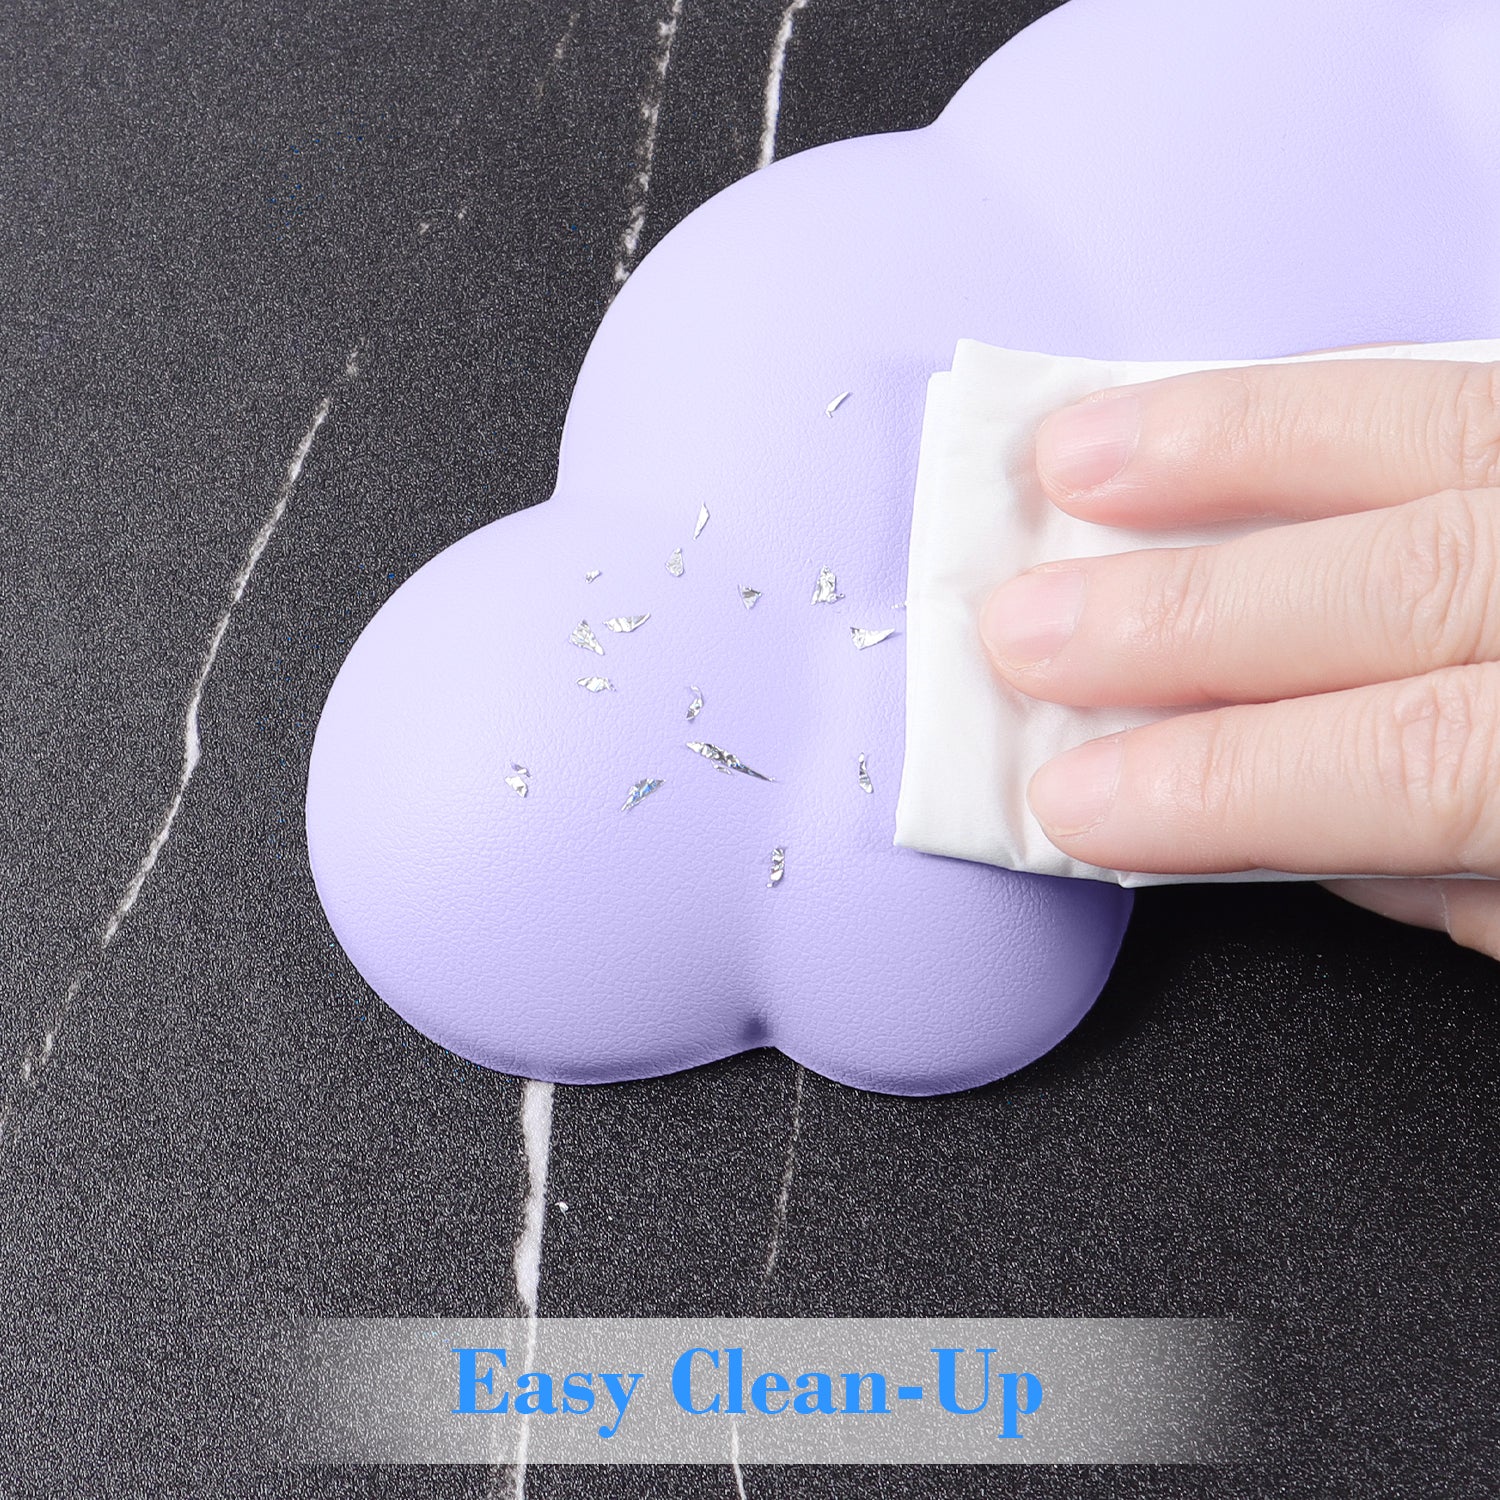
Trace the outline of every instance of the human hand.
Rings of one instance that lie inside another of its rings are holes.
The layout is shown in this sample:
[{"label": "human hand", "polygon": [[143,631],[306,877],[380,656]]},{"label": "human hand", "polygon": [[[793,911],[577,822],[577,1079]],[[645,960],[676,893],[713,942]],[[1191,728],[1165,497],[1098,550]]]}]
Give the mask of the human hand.
[{"label": "human hand", "polygon": [[1339,895],[1396,919],[1448,931],[1456,941],[1500,958],[1500,883],[1441,877],[1500,874],[1500,364],[1354,359],[1200,372],[1103,392],[1051,415],[1037,432],[1037,471],[1052,501],[1074,516],[1106,524],[1170,527],[1261,515],[1294,521],[1214,546],[1151,550],[1043,565],[998,588],[982,610],[981,635],[1000,674],[1026,695],[1075,706],[1188,706],[1197,710],[1084,745],[1048,762],[1031,781],[1029,803],[1051,840],[1072,857],[1109,868],[1204,873],[1263,867],[1320,874],[1333,870],[1420,878],[1328,883]]}]

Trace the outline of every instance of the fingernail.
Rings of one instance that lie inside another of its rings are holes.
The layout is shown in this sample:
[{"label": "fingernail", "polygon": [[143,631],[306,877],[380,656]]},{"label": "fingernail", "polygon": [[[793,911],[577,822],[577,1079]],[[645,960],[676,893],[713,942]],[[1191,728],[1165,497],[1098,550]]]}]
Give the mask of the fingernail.
[{"label": "fingernail", "polygon": [[1002,664],[1020,667],[1031,666],[1055,654],[1073,636],[1083,604],[1085,574],[1077,568],[1027,572],[994,590],[981,610],[980,632],[989,654]]},{"label": "fingernail", "polygon": [[1133,454],[1139,441],[1143,404],[1141,398],[1127,388],[1103,394],[1052,413],[1039,427],[1036,439],[1036,463],[1039,475],[1055,490],[1071,495],[1091,490],[1118,476]]},{"label": "fingernail", "polygon": [[1114,736],[1086,744],[1050,761],[1034,775],[1027,793],[1032,811],[1050,835],[1073,836],[1091,831],[1107,817],[1115,800],[1123,754],[1122,736]]}]

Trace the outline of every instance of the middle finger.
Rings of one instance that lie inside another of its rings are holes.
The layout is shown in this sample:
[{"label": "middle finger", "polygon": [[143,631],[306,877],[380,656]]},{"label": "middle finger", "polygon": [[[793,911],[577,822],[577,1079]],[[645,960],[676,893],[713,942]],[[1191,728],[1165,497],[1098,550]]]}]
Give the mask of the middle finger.
[{"label": "middle finger", "polygon": [[1500,491],[1442,493],[1395,507],[1275,527],[1215,546],[1148,550],[1043,565],[999,587],[982,609],[981,632],[994,665],[1013,686],[1033,697],[1082,706],[1158,706],[1263,701],[1356,687],[1500,658]]}]

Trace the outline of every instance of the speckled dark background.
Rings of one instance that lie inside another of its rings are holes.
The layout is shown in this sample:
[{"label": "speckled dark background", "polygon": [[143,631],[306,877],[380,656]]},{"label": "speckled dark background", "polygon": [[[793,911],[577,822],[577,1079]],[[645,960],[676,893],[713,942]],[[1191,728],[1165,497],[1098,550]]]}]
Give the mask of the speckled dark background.
[{"label": "speckled dark background", "polygon": [[[238,1330],[284,1315],[467,1315],[513,1312],[512,1252],[523,1185],[516,1081],[452,1059],[372,998],[331,940],[307,872],[300,811],[312,727],[343,651],[401,579],[469,529],[548,494],[567,393],[607,298],[662,0],[217,5],[16,0],[0,16],[0,353],[0,871],[0,1223],[0,1495],[473,1495],[506,1492],[506,1475],[469,1470],[280,1470],[253,1439]],[[1309,889],[1146,892],[1108,990],[1078,1033],[1023,1075],[976,1093],[922,1102],[865,1095],[808,1076],[786,1231],[770,1282],[760,1273],[785,1153],[794,1068],[770,1051],[651,1083],[557,1090],[541,1309],[550,1314],[1231,1315],[1267,1342],[1259,1463],[1226,1470],[747,1470],[750,1497],[1472,1495],[1495,1494],[1496,968],[1431,936],[1398,930]],[[815,0],[799,15],[785,80],[779,154],[859,133],[924,124],[986,55],[1050,6],[1043,0]],[[665,93],[645,244],[754,164],[766,63],[783,0],[687,0]],[[178,787],[185,710],[212,630],[293,449],[356,343],[362,350],[226,635],[201,703],[202,760],[151,880],[106,952],[99,939]],[[531,1496],[734,1496],[730,1469],[532,1470]],[[56,1021],[57,1050],[28,1080],[24,1061]]]}]

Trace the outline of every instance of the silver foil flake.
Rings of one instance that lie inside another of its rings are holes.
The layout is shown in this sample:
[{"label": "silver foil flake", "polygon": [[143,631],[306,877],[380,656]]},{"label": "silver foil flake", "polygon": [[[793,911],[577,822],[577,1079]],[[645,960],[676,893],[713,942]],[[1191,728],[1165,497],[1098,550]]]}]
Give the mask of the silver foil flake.
[{"label": "silver foil flake", "polygon": [[897,633],[894,629],[872,630],[851,627],[851,635],[856,649],[863,650],[880,643]]},{"label": "silver foil flake", "polygon": [[688,742],[687,747],[710,761],[718,769],[726,773],[738,772],[769,783],[770,778],[748,767],[734,755],[714,745],[700,742]]},{"label": "silver foil flake", "polygon": [[581,648],[589,650],[601,656],[604,654],[603,648],[586,620],[583,620],[575,627],[569,638],[572,643]]},{"label": "silver foil flake", "polygon": [[578,679],[576,684],[592,693],[596,693],[613,690],[613,685],[607,677],[591,676]]},{"label": "silver foil flake", "polygon": [[825,408],[826,415],[831,418],[843,403],[848,399],[852,392],[848,391],[844,391],[835,397]]},{"label": "silver foil flake", "polygon": [[528,794],[529,789],[527,781],[523,776],[515,775],[504,778],[506,783],[518,796],[525,798]]},{"label": "silver foil flake", "polygon": [[704,701],[701,689],[689,686],[688,690],[694,695],[686,715],[688,721],[695,720],[704,707]]},{"label": "silver foil flake", "polygon": [[585,583],[591,583],[601,576],[601,570],[590,570],[585,575]]},{"label": "silver foil flake", "polygon": [[637,782],[631,787],[621,810],[626,813],[639,804],[663,785],[663,779],[652,779],[648,778]]},{"label": "silver foil flake", "polygon": [[775,888],[783,879],[785,867],[785,848],[777,847],[772,850],[771,857],[770,874],[768,882],[768,888]]},{"label": "silver foil flake", "polygon": [[845,597],[837,591],[837,582],[835,573],[825,565],[820,571],[816,587],[811,602],[815,604],[830,604]]},{"label": "silver foil flake", "polygon": [[762,591],[753,588],[745,585],[739,585],[739,594],[746,610],[751,610],[762,596]]},{"label": "silver foil flake", "polygon": [[684,573],[684,567],[682,549],[678,548],[674,550],[666,564],[667,571],[675,577],[681,577]]},{"label": "silver foil flake", "polygon": [[605,621],[607,628],[616,633],[630,633],[646,622],[650,617],[649,613],[635,616],[611,618]]},{"label": "silver foil flake", "polygon": [[693,535],[695,540],[701,535],[710,518],[710,513],[706,505],[701,505]]},{"label": "silver foil flake", "polygon": [[869,774],[866,755],[861,752],[859,759],[858,781],[861,789],[868,794],[873,794],[874,790],[873,784]]}]

